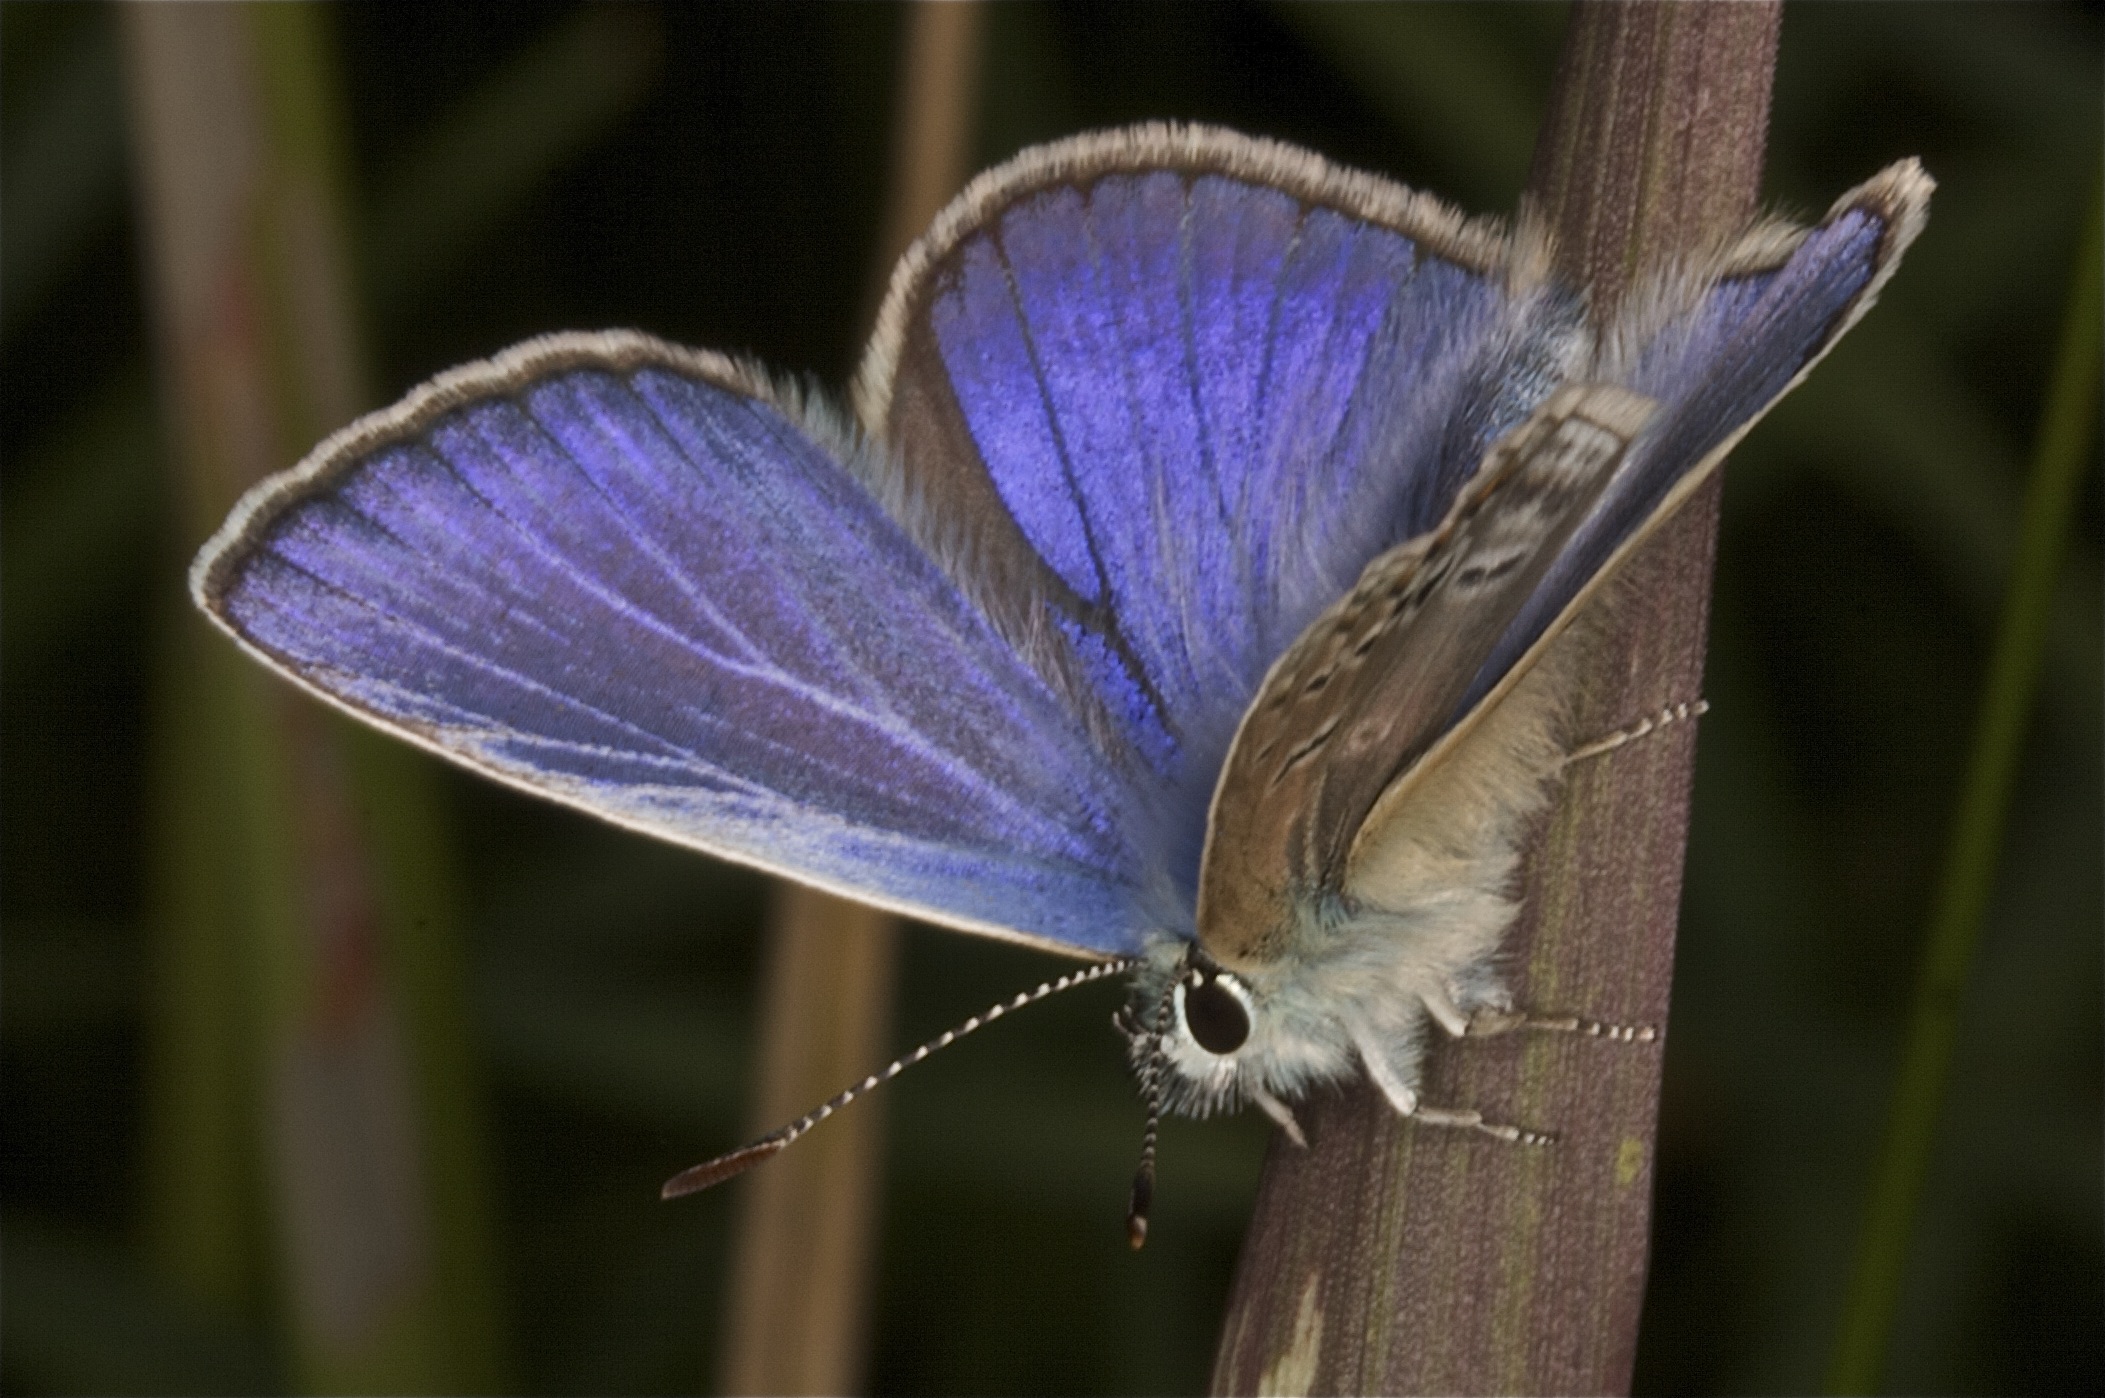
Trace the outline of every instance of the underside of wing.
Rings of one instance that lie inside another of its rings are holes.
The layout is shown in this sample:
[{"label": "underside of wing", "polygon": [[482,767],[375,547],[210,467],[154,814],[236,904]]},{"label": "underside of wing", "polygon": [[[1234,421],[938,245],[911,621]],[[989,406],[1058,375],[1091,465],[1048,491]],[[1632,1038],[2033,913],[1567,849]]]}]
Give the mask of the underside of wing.
[{"label": "underside of wing", "polygon": [[1354,592],[1317,622],[1270,673],[1230,752],[1215,796],[1198,912],[1202,936],[1216,953],[1246,950],[1275,935],[1291,912],[1341,893],[1355,844],[1409,798],[1414,786],[1518,680],[1589,596],[1865,310],[1924,221],[1931,181],[1907,161],[1844,197],[1821,225],[1804,232],[1767,227],[1632,298],[1628,319],[1597,332],[1579,382],[1559,390],[1495,445],[1441,527],[1377,559]]},{"label": "underside of wing", "polygon": [[1623,323],[1603,332],[1589,376],[1655,398],[1662,406],[1657,420],[1634,447],[1595,510],[1567,545],[1548,576],[1511,622],[1466,694],[1458,720],[1512,676],[1602,579],[1701,483],[1737,441],[1816,364],[1867,310],[1924,224],[1934,183],[1915,161],[1899,162],[1841,198],[1821,223],[1803,232],[1758,228],[1737,247],[1663,277],[1658,287],[1632,297]]},{"label": "underside of wing", "polygon": [[455,372],[326,442],[305,464],[255,490],[195,565],[192,588],[208,613],[269,665],[356,715],[483,773],[638,830],[953,926],[1085,953],[1132,952],[1163,911],[1151,903],[1145,799],[1042,676],[1028,665],[843,464],[854,444],[739,365],[630,334],[535,340],[490,363]]},{"label": "underside of wing", "polygon": [[1511,617],[1543,579],[1656,409],[1653,401],[1609,385],[1574,385],[1558,390],[1523,424],[1501,439],[1438,529],[1376,559],[1353,590],[1311,626],[1268,675],[1263,692],[1241,726],[1213,802],[1198,918],[1210,952],[1233,958],[1248,956],[1288,927],[1296,901],[1342,889],[1352,839],[1379,800],[1432,743],[1501,631],[1493,622]]},{"label": "underside of wing", "polygon": [[[1492,441],[1554,386],[1557,307],[1516,306],[1503,235],[1391,183],[1339,170],[1300,150],[1202,127],[1140,127],[1042,147],[975,182],[903,263],[858,385],[861,413],[898,448],[903,501],[935,497],[964,510],[929,526],[936,550],[967,559],[960,572],[984,579],[989,611],[1063,687],[1086,694],[1104,722],[1165,778],[1183,820],[1177,864],[1194,879],[1206,802],[1235,726],[1275,657],[1385,549],[1435,526]],[[1024,597],[1038,614],[1003,612]]]}]

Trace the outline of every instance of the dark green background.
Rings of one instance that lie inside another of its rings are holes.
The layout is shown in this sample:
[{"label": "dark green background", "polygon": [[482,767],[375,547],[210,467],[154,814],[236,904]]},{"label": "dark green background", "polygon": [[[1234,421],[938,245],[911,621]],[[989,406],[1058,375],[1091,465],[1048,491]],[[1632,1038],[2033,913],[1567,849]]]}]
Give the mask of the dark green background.
[{"label": "dark green background", "polygon": [[[1785,18],[1767,189],[1772,204],[1805,215],[1895,157],[1918,154],[1941,182],[1928,231],[1875,313],[1733,458],[1728,489],[1660,1150],[1657,1238],[1637,1384],[1646,1391],[1801,1391],[1819,1383],[1864,1198],[1937,863],[1966,748],[2085,200],[2097,196],[2103,32],[2097,5],[1802,6]],[[149,652],[184,559],[168,516],[115,27],[102,7],[0,7],[0,403],[5,572],[0,668],[0,1199],[6,1315],[0,1382],[11,1391],[278,1385],[267,1296],[244,1314],[198,1318],[166,1300],[138,1259]],[[650,86],[580,149],[547,152],[527,195],[433,252],[409,288],[417,153],[449,117],[568,16],[566,6],[342,6],[327,12],[348,100],[373,384],[390,399],[431,373],[544,330],[632,326],[843,383],[870,317],[902,15],[879,5],[716,6],[636,13],[658,50]],[[529,1391],[688,1391],[711,1383],[730,1197],[657,1205],[660,1177],[731,1142],[742,1125],[761,888],[754,879],[448,772],[442,780],[473,896],[471,1022],[489,1091],[510,1370]],[[882,1391],[1177,1391],[1201,1388],[1266,1133],[1252,1120],[1170,1127],[1151,1246],[1128,1255],[1120,1219],[1140,1118],[1106,1022],[1114,994],[1082,992],[1001,1027],[889,1089],[889,1171],[871,1375]],[[2105,1246],[2101,1246],[2101,526],[2093,470],[2064,589],[1897,1333],[1891,1385],[1917,1391],[2075,1391],[2105,1373]],[[1561,7],[1331,9],[1010,4],[990,14],[977,164],[1076,130],[1146,118],[1201,118],[1299,142],[1482,211],[1512,207],[1564,20]],[[923,928],[906,939],[897,1037],[908,1043],[1046,974],[1046,959]]]}]

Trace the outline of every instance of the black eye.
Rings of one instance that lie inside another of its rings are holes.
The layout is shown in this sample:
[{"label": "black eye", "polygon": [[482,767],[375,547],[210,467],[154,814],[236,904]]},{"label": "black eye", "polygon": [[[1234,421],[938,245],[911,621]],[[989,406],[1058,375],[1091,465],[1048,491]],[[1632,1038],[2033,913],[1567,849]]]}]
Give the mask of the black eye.
[{"label": "black eye", "polygon": [[1219,1055],[1229,1054],[1241,1047],[1248,1038],[1250,1027],[1248,1014],[1240,999],[1217,980],[1208,978],[1186,991],[1184,1007],[1185,1020],[1194,1040],[1209,1052]]}]

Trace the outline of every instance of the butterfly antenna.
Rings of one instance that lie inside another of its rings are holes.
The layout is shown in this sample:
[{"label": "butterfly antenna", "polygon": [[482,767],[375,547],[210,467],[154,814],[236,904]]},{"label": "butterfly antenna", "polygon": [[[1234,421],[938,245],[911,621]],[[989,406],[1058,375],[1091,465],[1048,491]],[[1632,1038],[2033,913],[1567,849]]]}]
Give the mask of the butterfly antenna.
[{"label": "butterfly antenna", "polygon": [[1165,1093],[1167,1026],[1177,979],[1173,978],[1159,1001],[1152,1034],[1153,1046],[1145,1062],[1142,1087],[1147,1109],[1140,1161],[1132,1184],[1127,1222],[1129,1244],[1136,1251],[1145,1245],[1154,1188],[1157,1140]]},{"label": "butterfly antenna", "polygon": [[661,1199],[672,1199],[703,1190],[734,1177],[776,1155],[835,1112],[933,1054],[1007,1014],[1064,991],[1140,967],[1140,958],[1120,958],[1097,963],[1048,981],[997,1004],[924,1043],[880,1071],[861,1080],[794,1121],[734,1151],[682,1171],[662,1185]]}]

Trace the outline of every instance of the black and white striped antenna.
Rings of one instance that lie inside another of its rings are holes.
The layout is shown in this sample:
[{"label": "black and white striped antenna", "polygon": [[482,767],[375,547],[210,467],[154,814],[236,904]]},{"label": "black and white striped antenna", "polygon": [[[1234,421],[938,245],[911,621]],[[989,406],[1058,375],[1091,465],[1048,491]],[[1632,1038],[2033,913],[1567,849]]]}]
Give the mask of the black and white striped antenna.
[{"label": "black and white striped antenna", "polygon": [[[1128,957],[1099,962],[1050,980],[995,1005],[925,1043],[788,1124],[736,1150],[690,1168],[669,1179],[661,1189],[661,1199],[672,1199],[703,1190],[736,1176],[781,1152],[809,1130],[849,1103],[949,1045],[1012,1012],[1069,989],[1138,968],[1143,959]],[[1151,1105],[1150,1140],[1154,1109]]]},{"label": "black and white striped antenna", "polygon": [[1136,1251],[1144,1247],[1154,1188],[1158,1131],[1164,1105],[1169,1023],[1175,991],[1182,977],[1181,972],[1165,986],[1149,1031],[1152,1042],[1143,1061],[1142,1090],[1147,1112],[1141,1156],[1131,1188],[1127,1220],[1129,1245]]}]

